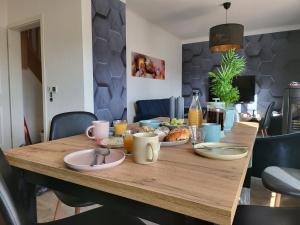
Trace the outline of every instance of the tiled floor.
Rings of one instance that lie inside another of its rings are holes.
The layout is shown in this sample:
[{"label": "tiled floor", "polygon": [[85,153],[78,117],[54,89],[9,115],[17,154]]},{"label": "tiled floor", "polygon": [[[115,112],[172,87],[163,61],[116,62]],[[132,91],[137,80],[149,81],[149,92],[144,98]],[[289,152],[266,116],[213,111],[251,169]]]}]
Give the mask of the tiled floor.
[{"label": "tiled floor", "polygon": [[[54,211],[57,201],[57,199],[53,192],[48,192],[37,198],[38,206],[38,222],[45,222],[53,220]],[[268,190],[263,187],[260,179],[252,178],[251,200],[251,204],[258,205],[264,205],[268,207],[271,194]],[[288,197],[286,196],[282,196],[281,206],[300,206],[300,199]],[[61,218],[70,216],[74,214],[74,209],[64,205],[60,209],[58,217]],[[85,211],[97,206],[82,208],[82,211]]]}]

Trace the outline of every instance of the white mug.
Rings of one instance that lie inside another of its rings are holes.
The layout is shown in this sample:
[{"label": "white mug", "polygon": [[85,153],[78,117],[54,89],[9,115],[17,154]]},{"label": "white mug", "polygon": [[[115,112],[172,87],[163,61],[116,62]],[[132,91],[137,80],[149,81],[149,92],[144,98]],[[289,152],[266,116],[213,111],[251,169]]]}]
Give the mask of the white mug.
[{"label": "white mug", "polygon": [[138,133],[133,135],[133,154],[135,162],[141,164],[149,164],[157,161],[160,149],[160,144],[158,135],[157,135],[153,133]]},{"label": "white mug", "polygon": [[[91,139],[101,139],[109,137],[109,121],[100,120],[98,121],[93,121],[91,126],[89,126],[86,130],[86,136]],[[90,136],[90,130],[92,130],[92,135],[94,136]]]}]

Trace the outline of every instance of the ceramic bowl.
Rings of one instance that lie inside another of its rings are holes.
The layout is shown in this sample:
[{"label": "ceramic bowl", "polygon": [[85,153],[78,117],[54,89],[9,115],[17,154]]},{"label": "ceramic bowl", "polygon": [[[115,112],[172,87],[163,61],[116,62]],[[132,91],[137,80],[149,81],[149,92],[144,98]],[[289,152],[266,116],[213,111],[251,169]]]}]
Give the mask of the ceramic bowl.
[{"label": "ceramic bowl", "polygon": [[139,121],[139,124],[141,127],[146,126],[154,128],[158,128],[160,126],[161,122],[160,120],[141,120],[143,121]]}]

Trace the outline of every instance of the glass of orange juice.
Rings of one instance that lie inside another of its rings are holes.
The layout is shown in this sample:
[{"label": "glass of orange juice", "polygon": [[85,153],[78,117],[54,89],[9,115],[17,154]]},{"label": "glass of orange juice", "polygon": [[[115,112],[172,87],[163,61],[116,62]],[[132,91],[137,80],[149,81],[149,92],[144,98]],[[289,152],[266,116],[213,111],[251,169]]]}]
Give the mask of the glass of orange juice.
[{"label": "glass of orange juice", "polygon": [[125,120],[117,120],[113,121],[113,123],[115,132],[115,136],[122,136],[126,130],[127,128],[127,121]]},{"label": "glass of orange juice", "polygon": [[126,130],[123,136],[124,147],[128,154],[131,154],[133,149],[133,134],[131,130]]}]

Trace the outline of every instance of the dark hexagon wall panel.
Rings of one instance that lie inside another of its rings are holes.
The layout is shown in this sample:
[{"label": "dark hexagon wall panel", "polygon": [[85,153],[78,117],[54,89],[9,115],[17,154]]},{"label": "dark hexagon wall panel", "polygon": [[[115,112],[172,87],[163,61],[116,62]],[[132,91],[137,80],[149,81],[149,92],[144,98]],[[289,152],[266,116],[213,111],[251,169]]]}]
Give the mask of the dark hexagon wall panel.
[{"label": "dark hexagon wall panel", "polygon": [[127,111],[126,106],[127,102],[126,91],[126,23],[125,25],[126,17],[126,9],[125,4],[118,0],[92,0],[93,42],[94,84],[94,103],[95,113],[98,119],[108,120],[111,122],[117,119],[126,119],[127,115]]},{"label": "dark hexagon wall panel", "polygon": [[95,77],[94,77],[98,85],[105,86],[107,86],[108,87],[111,82],[111,75],[109,71],[108,64],[100,62],[97,62],[96,65],[96,69],[94,71]]},{"label": "dark hexagon wall panel", "polygon": [[107,40],[109,36],[110,26],[109,22],[105,18],[98,16],[97,15],[93,21],[93,30],[96,37],[105,39],[106,40]]},{"label": "dark hexagon wall panel", "polygon": [[97,13],[102,16],[106,17],[108,15],[110,8],[110,3],[109,5],[110,0],[92,0],[92,3],[95,8],[96,12]]},{"label": "dark hexagon wall panel", "polygon": [[[258,112],[263,115],[268,105],[273,101],[276,103],[276,109],[280,110],[282,102],[282,97],[289,82],[294,81],[300,82],[299,68],[300,62],[300,30],[291,31],[257,35],[247,36],[244,40],[244,49],[238,51],[239,54],[247,58],[247,68],[243,75],[253,75],[257,76],[256,81],[256,93],[258,97]],[[183,44],[183,52],[182,93],[185,99],[185,106],[188,107],[192,98],[191,90],[194,88],[200,88],[202,91],[202,95],[200,98],[202,104],[208,101],[208,71],[214,71],[220,63],[221,57],[221,53],[210,53],[208,46],[208,42],[203,42],[199,43]],[[246,105],[242,107],[246,111]]]}]

